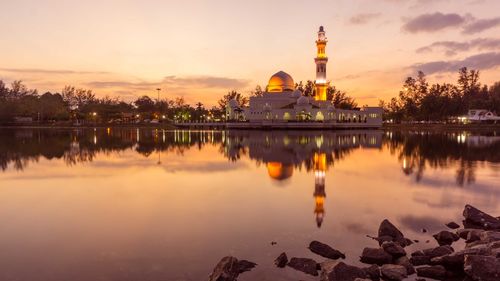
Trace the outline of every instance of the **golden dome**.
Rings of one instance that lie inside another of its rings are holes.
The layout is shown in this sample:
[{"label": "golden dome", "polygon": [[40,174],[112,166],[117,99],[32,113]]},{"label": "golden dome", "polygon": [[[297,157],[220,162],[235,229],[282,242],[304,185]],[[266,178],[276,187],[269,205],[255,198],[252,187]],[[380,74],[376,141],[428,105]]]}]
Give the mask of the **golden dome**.
[{"label": "golden dome", "polygon": [[290,91],[294,91],[295,85],[293,78],[288,74],[282,71],[279,71],[271,77],[268,84],[267,89],[268,92],[279,92]]},{"label": "golden dome", "polygon": [[267,165],[268,173],[270,177],[276,180],[284,180],[292,176],[293,174],[293,165],[289,164],[285,164],[277,162],[269,162]]}]

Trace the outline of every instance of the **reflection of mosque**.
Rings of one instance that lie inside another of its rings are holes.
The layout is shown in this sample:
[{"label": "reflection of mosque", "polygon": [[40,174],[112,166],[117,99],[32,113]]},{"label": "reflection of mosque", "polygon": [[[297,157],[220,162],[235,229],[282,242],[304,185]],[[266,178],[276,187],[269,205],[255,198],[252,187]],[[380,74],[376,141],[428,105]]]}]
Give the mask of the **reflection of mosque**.
[{"label": "reflection of mosque", "polygon": [[326,196],[325,185],[325,176],[328,169],[335,161],[343,158],[353,150],[361,147],[366,148],[380,148],[382,141],[382,131],[330,131],[326,132],[284,131],[228,131],[226,138],[226,156],[231,159],[239,159],[241,153],[248,153],[249,158],[260,164],[265,164],[269,177],[275,181],[281,182],[291,178],[295,169],[304,169],[314,174],[315,186],[313,195],[315,202],[314,212],[317,226],[321,227],[325,213],[324,205]]}]

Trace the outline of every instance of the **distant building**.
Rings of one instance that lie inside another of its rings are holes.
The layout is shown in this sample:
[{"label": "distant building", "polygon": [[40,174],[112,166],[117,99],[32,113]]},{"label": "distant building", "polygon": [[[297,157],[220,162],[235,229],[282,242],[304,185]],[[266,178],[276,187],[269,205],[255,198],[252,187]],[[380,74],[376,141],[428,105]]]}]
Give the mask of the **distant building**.
[{"label": "distant building", "polygon": [[[284,71],[280,71],[271,76],[263,96],[251,97],[248,107],[239,107],[237,100],[231,100],[226,109],[227,119],[235,121],[247,121],[250,126],[257,126],[286,127],[285,123],[296,122],[302,122],[301,127],[380,127],[382,123],[382,117],[383,109],[379,107],[366,107],[356,110],[337,109],[327,98],[327,90],[329,83],[326,79],[326,67],[328,60],[325,52],[327,41],[323,27],[321,26],[318,33],[318,38],[316,42],[317,50],[317,55],[315,59],[316,68],[315,97],[303,96],[301,91],[295,89],[295,83],[292,77]],[[303,122],[310,122],[312,125],[304,125]],[[240,125],[232,125],[236,127],[243,127]],[[316,124],[312,123],[323,123],[324,125]]]},{"label": "distant building", "polygon": [[468,111],[468,116],[467,114],[466,120],[470,122],[498,122],[500,121],[500,117],[493,113],[493,112],[483,109],[473,109]]}]

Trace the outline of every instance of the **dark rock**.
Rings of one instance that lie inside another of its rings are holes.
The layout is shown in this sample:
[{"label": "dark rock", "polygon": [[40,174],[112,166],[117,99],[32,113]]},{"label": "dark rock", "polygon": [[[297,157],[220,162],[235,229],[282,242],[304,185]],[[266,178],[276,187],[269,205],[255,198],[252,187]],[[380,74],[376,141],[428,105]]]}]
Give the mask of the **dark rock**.
[{"label": "dark rock", "polygon": [[285,252],[283,252],[275,259],[274,263],[277,267],[282,268],[283,268],[287,265],[288,261],[288,258]]},{"label": "dark rock", "polygon": [[454,251],[452,247],[447,245],[443,245],[445,246],[441,246],[434,248],[427,249],[423,250],[424,255],[428,256],[431,258],[447,255],[453,253]]},{"label": "dark rock", "polygon": [[237,267],[240,274],[244,272],[249,271],[254,268],[257,264],[246,260],[241,260],[239,261],[238,262]]},{"label": "dark rock", "polygon": [[430,264],[431,260],[432,259],[428,256],[424,256],[426,255],[422,256],[412,256],[410,259],[410,263],[415,266],[426,265]]},{"label": "dark rock", "polygon": [[314,260],[307,258],[298,258],[294,257],[286,264],[290,267],[303,272],[314,276],[318,276],[317,268],[317,264]]},{"label": "dark rock", "polygon": [[372,265],[372,266],[364,268],[363,269],[363,270],[368,276],[371,280],[379,280],[380,278],[380,268],[376,265]]},{"label": "dark rock", "polygon": [[362,269],[354,266],[348,265],[343,262],[339,261],[327,261],[321,264],[321,272],[320,281],[353,281],[359,278],[363,279],[368,277],[367,273]]},{"label": "dark rock", "polygon": [[384,242],[382,245],[383,250],[392,256],[393,258],[397,258],[402,256],[406,256],[406,252],[403,247],[401,247],[398,243],[392,242]]},{"label": "dark rock", "polygon": [[487,230],[500,230],[500,219],[497,218],[485,213],[474,207],[469,205],[466,205],[463,212],[464,219],[464,226],[467,228],[477,228]]},{"label": "dark rock", "polygon": [[442,231],[432,236],[436,239],[436,240],[440,246],[446,245],[450,245],[454,242],[459,240],[459,236],[457,234],[447,231]]},{"label": "dark rock", "polygon": [[477,241],[481,239],[481,233],[484,231],[482,230],[473,230],[469,231],[466,237],[466,243],[471,243]]},{"label": "dark rock", "polygon": [[415,243],[419,243],[419,240],[415,240],[417,239],[413,240]]},{"label": "dark rock", "polygon": [[392,261],[392,256],[386,252],[381,248],[367,248],[369,247],[365,248],[364,249],[360,258],[360,261],[367,264],[376,264],[381,265],[389,263],[393,262]]},{"label": "dark rock", "polygon": [[391,264],[386,264],[381,267],[381,276],[385,279],[396,281],[398,281],[402,280],[408,276],[406,269],[404,266]]},{"label": "dark rock", "polygon": [[428,266],[420,267],[416,269],[417,273],[417,276],[424,277],[426,277],[434,279],[441,280],[445,278],[447,274],[447,270],[443,266],[439,265],[434,265],[436,266]]},{"label": "dark rock", "polygon": [[245,260],[239,261],[236,257],[228,256],[221,259],[214,269],[212,273],[209,277],[209,281],[236,281],[238,276],[242,273],[250,270],[256,266],[256,264]]},{"label": "dark rock", "polygon": [[309,246],[309,249],[314,253],[326,258],[333,259],[338,259],[340,258],[345,259],[345,254],[325,244],[318,241],[312,241]]},{"label": "dark rock", "polygon": [[446,226],[451,229],[456,229],[460,228],[460,225],[455,222],[452,221],[452,222],[447,223]]},{"label": "dark rock", "polygon": [[424,227],[422,230],[423,233],[426,233],[427,231]]},{"label": "dark rock", "polygon": [[406,268],[408,276],[409,275],[411,275],[415,273],[415,269],[414,267],[408,258],[409,257],[403,256],[401,257],[400,257],[394,261],[394,264],[403,266]]},{"label": "dark rock", "polygon": [[411,254],[412,258],[414,256],[425,256],[425,255],[422,250],[418,250],[412,253]]},{"label": "dark rock", "polygon": [[[391,241],[398,243],[403,247],[409,246],[408,242],[409,240],[405,238],[401,231],[388,220],[386,219],[381,222],[381,223],[378,230],[379,244],[380,246],[383,242],[387,241],[387,237],[391,237]],[[384,241],[380,240],[384,237]]]},{"label": "dark rock", "polygon": [[269,244],[274,245],[278,244],[276,243],[278,242],[273,241]]},{"label": "dark rock", "polygon": [[465,255],[465,261],[464,270],[468,276],[474,280],[487,281],[496,281],[500,280],[500,259],[496,258],[492,256],[470,255]]}]

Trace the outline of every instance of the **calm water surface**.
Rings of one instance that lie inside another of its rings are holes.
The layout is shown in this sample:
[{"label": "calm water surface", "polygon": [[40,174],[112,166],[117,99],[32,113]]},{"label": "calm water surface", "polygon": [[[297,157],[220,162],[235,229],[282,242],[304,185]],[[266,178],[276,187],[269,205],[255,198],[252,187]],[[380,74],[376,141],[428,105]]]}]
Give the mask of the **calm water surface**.
[{"label": "calm water surface", "polygon": [[431,236],[451,220],[460,221],[464,204],[469,203],[500,216],[500,132],[474,134],[467,132],[441,133],[382,131],[295,132],[285,131],[167,131],[152,129],[0,129],[0,280],[32,281],[101,280],[205,280],[221,257],[228,255],[257,262],[258,268],[241,276],[240,280],[314,280],[290,268],[275,269],[273,259],[285,250],[289,256],[310,257],[322,262],[322,257],[312,255],[306,247],[315,238],[347,253],[347,262],[356,264],[363,247],[377,245],[365,235],[375,235],[381,220],[388,218],[401,228],[405,235],[421,242],[411,246],[409,251],[436,245]]}]

